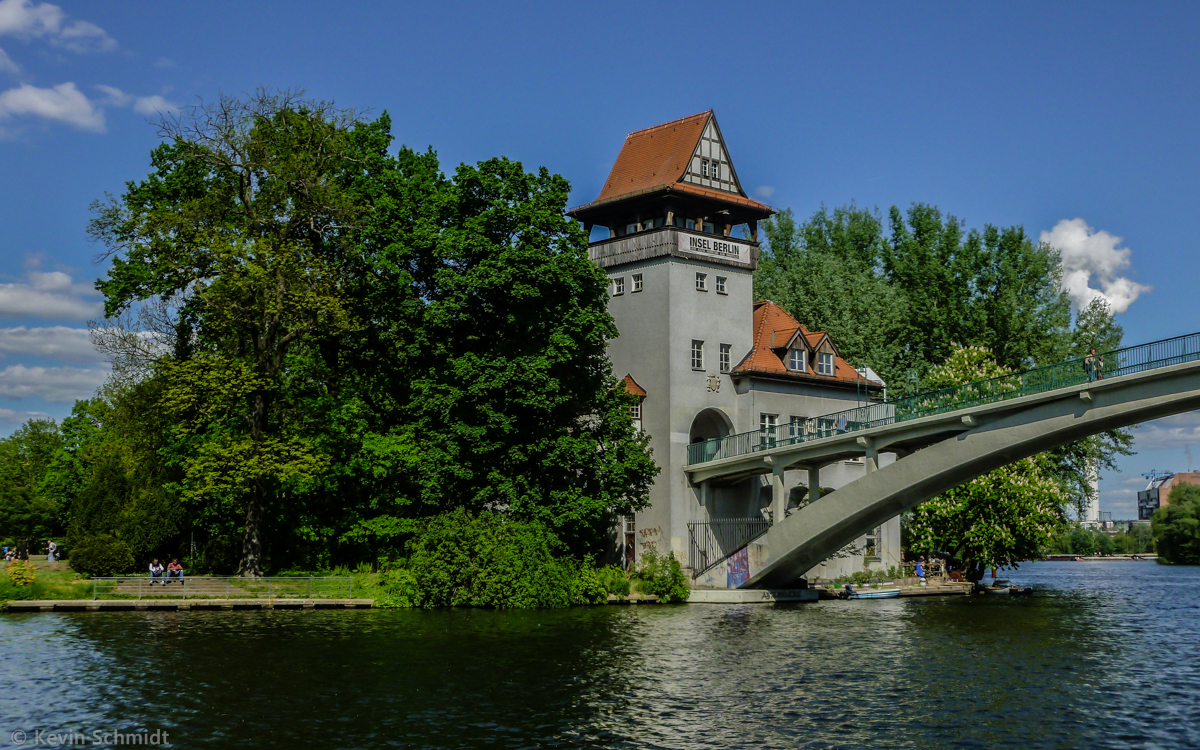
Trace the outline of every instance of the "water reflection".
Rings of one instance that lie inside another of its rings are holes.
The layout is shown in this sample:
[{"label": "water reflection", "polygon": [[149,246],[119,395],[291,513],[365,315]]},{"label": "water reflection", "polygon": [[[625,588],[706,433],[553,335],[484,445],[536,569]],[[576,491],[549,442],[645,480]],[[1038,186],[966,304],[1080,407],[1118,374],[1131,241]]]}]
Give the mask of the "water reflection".
[{"label": "water reflection", "polygon": [[977,598],[827,602],[811,605],[594,608],[554,612],[437,611],[56,613],[0,616],[0,711],[6,735],[14,729],[168,731],[176,746],[401,747],[950,748],[1200,747],[1200,571],[1136,563],[1064,563],[1026,566],[1015,577],[1041,588],[1033,599]]}]

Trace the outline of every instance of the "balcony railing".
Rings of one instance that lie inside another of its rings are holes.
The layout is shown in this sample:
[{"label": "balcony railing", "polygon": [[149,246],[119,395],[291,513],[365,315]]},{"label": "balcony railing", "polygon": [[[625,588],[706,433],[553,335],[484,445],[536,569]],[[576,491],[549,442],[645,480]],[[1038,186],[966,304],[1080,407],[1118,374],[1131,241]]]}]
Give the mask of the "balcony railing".
[{"label": "balcony railing", "polygon": [[690,466],[828,437],[955,411],[1081,384],[1089,381],[1123,376],[1192,361],[1200,360],[1200,332],[1188,335],[1097,354],[1098,366],[1089,372],[1085,365],[1085,358],[1076,358],[1026,371],[922,393],[892,401],[868,404],[821,416],[692,444],[688,446],[688,462]]}]

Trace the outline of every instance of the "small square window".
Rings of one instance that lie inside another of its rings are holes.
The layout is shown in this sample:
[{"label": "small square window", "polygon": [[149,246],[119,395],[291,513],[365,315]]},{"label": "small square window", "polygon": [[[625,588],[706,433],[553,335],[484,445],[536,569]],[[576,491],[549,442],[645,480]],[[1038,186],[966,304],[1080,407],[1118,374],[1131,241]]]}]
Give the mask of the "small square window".
[{"label": "small square window", "polygon": [[719,359],[720,371],[722,373],[729,373],[731,366],[731,344],[720,343]]},{"label": "small square window", "polygon": [[630,412],[632,419],[638,420],[641,419],[641,403],[639,400],[638,402],[630,406]]},{"label": "small square window", "polygon": [[641,292],[643,289],[643,273],[632,274],[632,293]]},{"label": "small square window", "polygon": [[705,273],[697,272],[695,282],[697,291],[707,291],[707,274]]},{"label": "small square window", "polygon": [[795,372],[807,372],[806,359],[807,351],[800,349],[792,349],[789,353],[789,357],[788,368]]},{"label": "small square window", "polygon": [[684,228],[691,230],[696,229],[696,224],[694,218],[686,218],[684,221]]},{"label": "small square window", "polygon": [[818,373],[822,375],[833,375],[835,370],[834,363],[834,355],[831,353],[820,353],[818,356]]},{"label": "small square window", "polygon": [[727,278],[725,277],[717,276],[715,282],[715,290],[717,294],[727,294],[726,284]]},{"label": "small square window", "polygon": [[613,277],[613,296],[618,296],[624,293],[625,280],[624,277]]},{"label": "small square window", "polygon": [[693,370],[704,370],[704,365],[703,347],[704,342],[699,340],[693,340],[691,344],[691,365]]},{"label": "small square window", "polygon": [[638,232],[638,225],[635,223],[626,224],[625,231],[626,234],[632,234]]}]

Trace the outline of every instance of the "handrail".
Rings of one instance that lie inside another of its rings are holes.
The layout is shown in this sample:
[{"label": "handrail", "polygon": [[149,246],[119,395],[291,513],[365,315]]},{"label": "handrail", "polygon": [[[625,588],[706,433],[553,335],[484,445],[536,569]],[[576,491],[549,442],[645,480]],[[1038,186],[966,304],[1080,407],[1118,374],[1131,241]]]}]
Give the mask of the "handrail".
[{"label": "handrail", "polygon": [[727,559],[767,532],[772,523],[764,518],[727,518],[688,523],[689,535],[689,566],[692,570],[693,579]]},{"label": "handrail", "polygon": [[288,576],[266,577],[210,576],[150,577],[148,573],[135,576],[93,577],[93,601],[101,596],[123,598],[135,598],[171,596],[175,598],[273,599],[278,598],[304,599],[325,598],[353,598],[353,576]]},{"label": "handrail", "polygon": [[1122,376],[1200,359],[1200,332],[1106,352],[1096,355],[1099,367],[1089,371],[1085,366],[1085,358],[1075,358],[1025,371],[921,393],[891,401],[868,404],[820,416],[691,444],[688,448],[687,466],[694,465],[896,423],[1081,384],[1089,381]]}]

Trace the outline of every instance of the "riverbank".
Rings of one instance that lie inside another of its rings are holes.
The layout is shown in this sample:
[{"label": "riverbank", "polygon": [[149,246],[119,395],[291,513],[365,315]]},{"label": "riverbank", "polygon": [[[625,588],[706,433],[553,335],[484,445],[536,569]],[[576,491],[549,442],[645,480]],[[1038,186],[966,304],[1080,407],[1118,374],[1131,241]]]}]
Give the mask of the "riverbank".
[{"label": "riverbank", "polygon": [[1056,554],[1048,555],[1040,561],[1047,562],[1105,562],[1138,561],[1157,561],[1159,555],[1148,553],[1146,554],[1119,554],[1099,556],[1088,556],[1068,554]]}]

